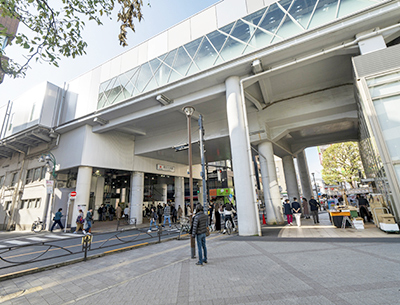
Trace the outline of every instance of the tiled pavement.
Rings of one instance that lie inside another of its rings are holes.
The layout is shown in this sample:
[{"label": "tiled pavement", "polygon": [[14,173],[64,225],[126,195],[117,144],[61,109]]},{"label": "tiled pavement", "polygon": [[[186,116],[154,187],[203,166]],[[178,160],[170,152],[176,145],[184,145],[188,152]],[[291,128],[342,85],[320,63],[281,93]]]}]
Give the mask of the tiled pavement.
[{"label": "tiled pavement", "polygon": [[295,241],[279,238],[276,242],[259,239],[231,238],[224,235],[213,234],[207,240],[209,263],[203,267],[195,265],[196,260],[190,259],[190,248],[188,240],[175,240],[115,254],[55,269],[0,282],[0,303],[7,304],[133,304],[330,304],[398,304],[400,297],[400,255],[398,238],[388,239],[384,242],[379,239],[350,243],[318,239],[312,240],[299,238]]}]

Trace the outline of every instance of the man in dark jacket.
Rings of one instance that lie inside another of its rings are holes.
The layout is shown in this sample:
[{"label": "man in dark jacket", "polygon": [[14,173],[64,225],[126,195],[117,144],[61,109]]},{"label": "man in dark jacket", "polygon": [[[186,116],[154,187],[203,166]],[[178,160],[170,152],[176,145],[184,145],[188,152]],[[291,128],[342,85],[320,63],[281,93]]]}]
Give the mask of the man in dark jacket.
[{"label": "man in dark jacket", "polygon": [[[196,214],[194,217],[193,222],[192,237],[197,239],[198,253],[199,261],[195,264],[198,265],[203,265],[203,263],[207,263],[207,252],[206,243],[207,221],[207,216],[203,211],[203,207],[201,204],[197,204],[196,209]],[[203,257],[203,250],[204,252],[204,260]]]},{"label": "man in dark jacket", "polygon": [[311,196],[311,200],[310,198],[309,203],[311,210],[312,215],[314,222],[314,224],[319,223],[319,217],[318,213],[320,206],[320,205],[314,198],[314,196]]}]

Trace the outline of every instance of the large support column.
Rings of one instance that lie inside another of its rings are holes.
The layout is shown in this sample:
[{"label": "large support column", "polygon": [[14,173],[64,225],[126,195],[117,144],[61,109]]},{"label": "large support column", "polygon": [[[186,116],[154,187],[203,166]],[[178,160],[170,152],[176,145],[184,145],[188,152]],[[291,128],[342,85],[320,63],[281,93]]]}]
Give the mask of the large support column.
[{"label": "large support column", "polygon": [[302,190],[303,197],[305,197],[308,201],[312,195],[312,189],[308,165],[306,159],[305,151],[304,150],[297,154],[297,161]]},{"label": "large support column", "polygon": [[265,142],[258,145],[258,150],[260,154],[260,165],[264,194],[265,206],[266,204],[267,222],[269,224],[279,224],[283,223],[282,208],[281,196],[280,194],[278,181],[277,179],[276,168],[274,160],[273,147],[272,143],[268,142]]},{"label": "large support column", "polygon": [[144,173],[142,172],[133,172],[131,175],[131,181],[130,204],[130,217],[132,218],[136,218],[137,224],[142,224],[143,222],[143,212],[142,214],[143,207],[144,185]]},{"label": "large support column", "polygon": [[97,210],[103,203],[104,191],[105,177],[103,176],[98,176],[96,181],[95,196],[95,204],[94,211],[96,215],[95,220],[99,219],[98,218]]},{"label": "large support column", "polygon": [[[85,214],[85,216],[89,206],[90,192],[92,173],[92,167],[86,167],[82,166],[78,168],[77,182],[76,185],[76,194],[77,192],[76,199],[70,203],[74,205],[72,213],[72,220],[76,219],[79,213],[79,209],[82,209]],[[71,224],[74,226],[74,223]]]},{"label": "large support column", "polygon": [[300,200],[296,175],[293,158],[291,155],[282,158],[282,160],[284,171],[286,184],[287,188],[288,196],[291,201],[293,201],[294,196],[295,197],[299,200]]},{"label": "large support column", "polygon": [[252,174],[251,153],[247,127],[246,110],[242,103],[242,99],[240,91],[239,77],[229,77],[226,81],[227,117],[228,121],[233,167],[235,182],[236,198],[239,229],[239,235],[245,236],[258,235],[260,223],[259,223],[254,181]]},{"label": "large support column", "polygon": [[175,177],[175,183],[174,187],[175,191],[175,206],[177,210],[180,205],[183,211],[183,216],[185,216],[185,211],[184,204],[185,206],[184,182],[184,178],[182,177]]}]

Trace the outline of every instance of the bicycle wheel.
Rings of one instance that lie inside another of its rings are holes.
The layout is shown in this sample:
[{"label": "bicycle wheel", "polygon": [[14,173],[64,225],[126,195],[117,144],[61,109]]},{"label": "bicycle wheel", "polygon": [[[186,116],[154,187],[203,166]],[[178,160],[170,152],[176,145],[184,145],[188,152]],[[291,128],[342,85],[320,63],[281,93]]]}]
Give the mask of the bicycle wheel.
[{"label": "bicycle wheel", "polygon": [[36,233],[38,233],[42,231],[43,229],[43,224],[39,223],[33,223],[32,226],[32,231]]},{"label": "bicycle wheel", "polygon": [[226,230],[229,236],[232,232],[232,228],[233,228],[231,220],[228,220],[226,224]]}]

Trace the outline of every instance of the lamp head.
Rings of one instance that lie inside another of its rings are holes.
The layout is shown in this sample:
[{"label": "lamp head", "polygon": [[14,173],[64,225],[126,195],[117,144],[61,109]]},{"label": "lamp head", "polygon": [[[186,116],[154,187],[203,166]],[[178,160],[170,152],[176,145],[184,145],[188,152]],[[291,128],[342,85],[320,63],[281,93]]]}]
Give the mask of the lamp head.
[{"label": "lamp head", "polygon": [[40,159],[39,157],[38,162],[42,162],[41,163],[45,162],[45,158],[42,156],[44,155],[40,156]]},{"label": "lamp head", "polygon": [[45,160],[48,161],[52,161],[52,159],[50,155],[49,154],[45,156]]},{"label": "lamp head", "polygon": [[195,110],[195,108],[191,106],[186,106],[182,109],[188,117],[192,116]]}]

